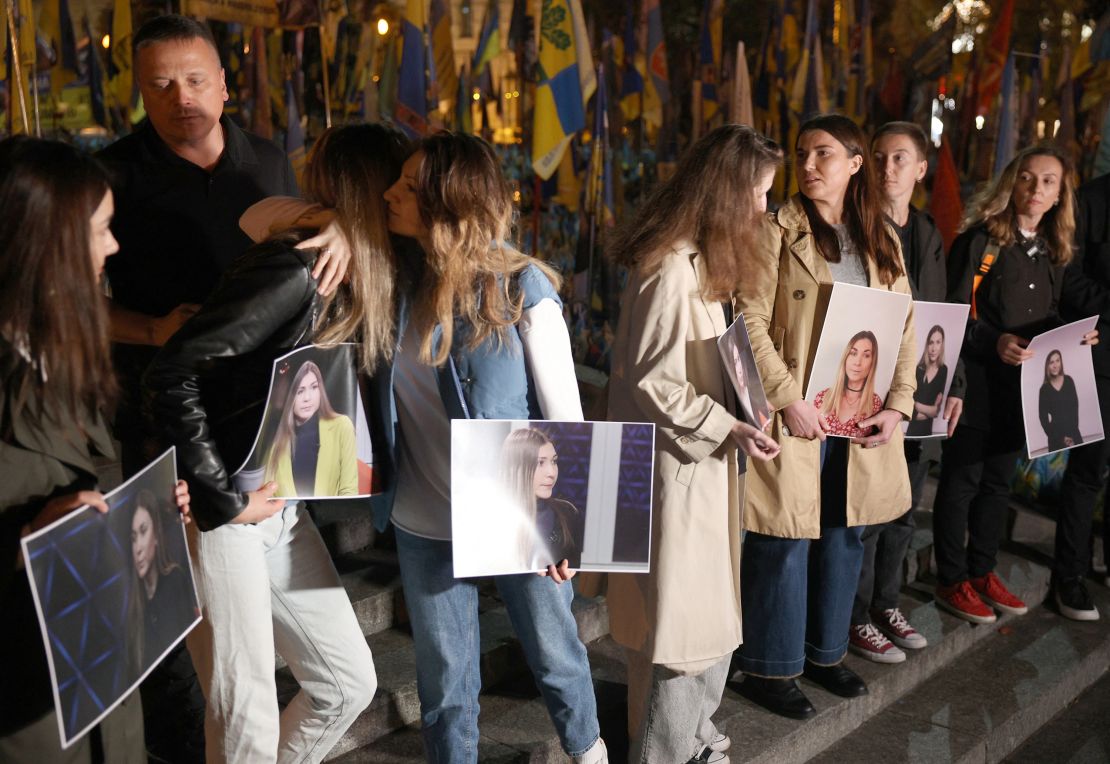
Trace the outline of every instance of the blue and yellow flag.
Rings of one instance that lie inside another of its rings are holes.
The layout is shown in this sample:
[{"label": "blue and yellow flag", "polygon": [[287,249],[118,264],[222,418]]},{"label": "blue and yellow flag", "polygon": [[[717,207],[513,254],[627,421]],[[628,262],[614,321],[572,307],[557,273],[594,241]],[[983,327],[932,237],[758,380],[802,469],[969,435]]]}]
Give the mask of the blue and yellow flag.
[{"label": "blue and yellow flag", "polygon": [[594,104],[595,114],[586,194],[588,214],[592,215],[597,225],[612,227],[615,223],[615,210],[612,169],[612,160],[609,142],[609,124],[606,85],[603,66],[599,64],[597,76],[597,88]]},{"label": "blue and yellow flag", "polygon": [[541,28],[537,66],[537,83],[534,116],[532,158],[534,172],[543,180],[549,179],[555,172],[570,141],[577,132],[585,127],[585,104],[597,87],[580,0],[543,0]]},{"label": "blue and yellow flag", "polygon": [[495,0],[490,0],[486,10],[486,15],[475,51],[471,68],[472,76],[476,78],[482,75],[489,62],[501,53],[499,3]]},{"label": "blue and yellow flag", "polygon": [[641,117],[641,109],[644,99],[644,57],[640,48],[635,21],[635,8],[633,2],[629,0],[626,9],[625,27],[623,37],[623,60],[616,62],[619,67],[620,81],[619,101],[625,120],[631,121]]},{"label": "blue and yellow flag", "polygon": [[107,112],[105,105],[102,68],[97,50],[98,46],[95,41],[99,38],[94,37],[86,17],[85,22],[85,30],[90,42],[87,49],[88,61],[87,73],[90,97],[90,105],[94,121],[101,126],[109,127]]},{"label": "blue and yellow flag", "polygon": [[723,0],[706,0],[699,39],[698,64],[698,78],[701,83],[702,122],[708,122],[719,112],[721,95],[718,91],[721,67],[723,23]]},{"label": "blue and yellow flag", "polygon": [[419,138],[428,132],[428,122],[430,87],[428,72],[430,64],[426,0],[408,0],[402,23],[402,47],[396,103],[394,109],[394,118],[401,128],[412,138]]},{"label": "blue and yellow flag", "polygon": [[57,59],[51,71],[51,90],[55,97],[59,97],[62,88],[78,79],[79,70],[75,36],[67,0],[47,0],[42,6],[40,26],[47,38],[51,40],[57,55]]},{"label": "blue and yellow flag", "polygon": [[669,76],[666,55],[665,39],[663,33],[660,0],[644,0],[641,12],[641,23],[640,36],[643,41],[642,50],[644,57],[644,100],[643,115],[646,121],[658,127],[662,125],[663,117],[663,108],[670,99]]},{"label": "blue and yellow flag", "polygon": [[445,107],[449,113],[457,94],[458,80],[455,69],[455,61],[451,25],[450,9],[446,0],[431,0],[431,36],[438,101],[447,102]]}]

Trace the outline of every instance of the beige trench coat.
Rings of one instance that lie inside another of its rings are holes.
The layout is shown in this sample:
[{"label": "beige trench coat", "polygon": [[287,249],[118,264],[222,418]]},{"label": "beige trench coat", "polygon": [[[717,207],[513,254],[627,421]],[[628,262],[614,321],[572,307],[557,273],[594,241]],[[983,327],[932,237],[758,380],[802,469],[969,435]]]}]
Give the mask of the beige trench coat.
[{"label": "beige trench coat", "polygon": [[615,339],[609,395],[609,420],[650,422],[656,425],[650,574],[609,574],[608,598],[611,632],[617,642],[679,672],[697,673],[736,648],[742,640],[739,578],[742,483],[738,474],[737,449],[729,433],[737,420],[728,407],[732,389],[721,363],[716,341],[726,328],[723,306],[700,296],[705,274],[703,261],[693,246],[679,243],[664,260],[659,271],[646,277],[634,272],[622,297],[620,322]]},{"label": "beige trench coat", "polygon": [[[768,217],[760,232],[759,244],[748,263],[738,291],[737,311],[743,313],[769,404],[777,411],[802,398],[817,347],[833,280],[826,261],[819,252],[805,213],[796,197]],[[762,534],[787,538],[820,538],[820,441],[784,435],[782,414],[776,411],[769,434],[781,445],[780,455],[772,461],[752,464],[746,482],[744,529]],[[900,426],[887,444],[876,448],[849,445],[847,504],[847,525],[854,526],[887,522],[901,516],[912,504]],[[905,321],[894,377],[884,406],[908,417],[912,414],[916,361],[912,305]],[[904,275],[885,288],[872,262],[868,266],[870,286],[910,294],[909,282]]]}]

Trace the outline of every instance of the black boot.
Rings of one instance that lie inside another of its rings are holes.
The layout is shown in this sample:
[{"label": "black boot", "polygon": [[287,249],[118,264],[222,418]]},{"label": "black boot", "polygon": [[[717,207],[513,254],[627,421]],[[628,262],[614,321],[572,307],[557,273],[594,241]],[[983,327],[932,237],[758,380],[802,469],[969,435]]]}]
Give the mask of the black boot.
[{"label": "black boot", "polygon": [[841,663],[830,666],[824,666],[813,663],[807,660],[802,675],[830,692],[839,696],[849,698],[862,696],[868,694],[868,690],[862,678]]},{"label": "black boot", "polygon": [[772,712],[786,717],[801,720],[809,719],[815,715],[816,711],[810,702],[799,688],[793,678],[766,678],[749,675],[745,675],[743,682],[737,687],[737,691],[746,698]]}]

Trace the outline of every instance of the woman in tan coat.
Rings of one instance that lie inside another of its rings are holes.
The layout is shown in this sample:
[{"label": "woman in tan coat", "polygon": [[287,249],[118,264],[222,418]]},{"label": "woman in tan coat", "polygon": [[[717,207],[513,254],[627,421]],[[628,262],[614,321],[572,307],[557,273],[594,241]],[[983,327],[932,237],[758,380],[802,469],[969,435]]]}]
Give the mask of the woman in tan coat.
[{"label": "woman in tan coat", "polygon": [[736,446],[757,460],[772,458],[779,450],[773,440],[739,418],[735,395],[715,343],[728,326],[731,294],[739,277],[741,260],[752,250],[750,242],[782,152],[776,145],[746,126],[729,125],[710,132],[689,150],[674,177],[656,189],[636,219],[618,235],[612,249],[617,260],[631,270],[630,280],[621,300],[622,312],[614,347],[608,415],[615,421],[648,421],[657,424],[650,575],[611,575],[608,595],[612,635],[628,652],[630,762],[727,761],[728,738],[717,731],[710,720],[721,699],[731,654],[741,640],[740,588],[740,505],[742,492]]},{"label": "woman in tan coat", "polygon": [[871,434],[851,439],[826,439],[825,417],[802,396],[815,353],[832,282],[840,281],[906,293],[910,292],[897,239],[884,218],[864,134],[849,118],[829,114],[803,124],[796,144],[796,171],[801,192],[769,218],[754,256],[740,281],[738,309],[743,312],[769,403],[776,411],[770,433],[782,446],[774,462],[756,463],[747,478],[743,572],[744,642],[739,654],[741,669],[747,674],[740,692],[774,712],[803,719],[816,712],[792,679],[801,673],[836,694],[848,697],[867,693],[865,684],[841,664],[847,646],[851,608],[862,559],[862,526],[890,521],[909,509],[911,495],[899,424],[913,412],[915,350],[911,312],[906,319],[895,374],[881,411],[858,424]]}]

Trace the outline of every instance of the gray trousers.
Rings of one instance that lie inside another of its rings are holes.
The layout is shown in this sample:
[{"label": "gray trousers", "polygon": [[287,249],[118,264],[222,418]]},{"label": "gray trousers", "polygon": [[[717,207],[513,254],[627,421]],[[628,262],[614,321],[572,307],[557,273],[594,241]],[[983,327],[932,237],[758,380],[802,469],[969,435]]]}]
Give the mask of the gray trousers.
[{"label": "gray trousers", "polygon": [[715,739],[718,733],[711,719],[720,704],[728,674],[731,654],[726,655],[703,672],[696,674],[679,674],[659,664],[653,664],[637,651],[627,650],[628,664],[629,731],[630,739],[629,762],[640,764],[685,764]]},{"label": "gray trousers", "polygon": [[913,513],[919,503],[930,461],[923,459],[908,462],[912,496],[911,508],[902,516],[888,523],[866,526],[862,536],[864,549],[859,582],[853,605],[851,624],[856,625],[870,623],[870,609],[883,610],[896,608],[902,582],[902,568],[915,528]]}]

